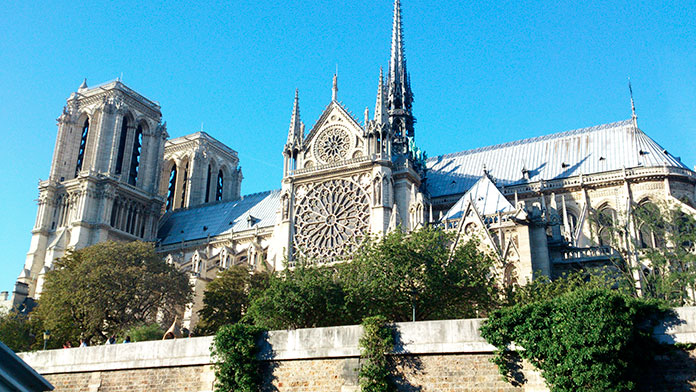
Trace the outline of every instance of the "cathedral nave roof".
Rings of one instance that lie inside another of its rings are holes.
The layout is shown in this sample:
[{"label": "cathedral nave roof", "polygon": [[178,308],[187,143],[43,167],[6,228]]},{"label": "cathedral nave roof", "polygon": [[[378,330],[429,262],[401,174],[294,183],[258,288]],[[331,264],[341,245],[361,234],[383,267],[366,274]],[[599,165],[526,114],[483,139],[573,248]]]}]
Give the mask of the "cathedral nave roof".
[{"label": "cathedral nave roof", "polygon": [[496,181],[496,185],[510,185],[575,176],[581,174],[589,174],[635,167],[674,166],[688,169],[679,159],[671,155],[643,132],[635,127],[632,119],[559,133],[558,133],[433,157],[427,160],[427,186],[431,197],[435,197],[465,193],[480,179],[484,167]]},{"label": "cathedral nave roof", "polygon": [[280,204],[280,189],[252,194],[245,196],[238,200],[204,205],[197,207],[176,210],[164,216],[158,234],[159,245],[168,245],[184,241],[188,241],[221,235],[228,233],[247,230],[257,227],[269,227],[275,224],[276,213]]}]

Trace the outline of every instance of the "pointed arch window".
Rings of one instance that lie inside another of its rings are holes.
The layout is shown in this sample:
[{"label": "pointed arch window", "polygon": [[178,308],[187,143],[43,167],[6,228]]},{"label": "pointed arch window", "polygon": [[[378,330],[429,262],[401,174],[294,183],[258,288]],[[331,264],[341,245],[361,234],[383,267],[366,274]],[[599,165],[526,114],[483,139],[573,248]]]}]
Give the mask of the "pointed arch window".
[{"label": "pointed arch window", "polygon": [[135,186],[137,181],[139,162],[141,153],[142,141],[142,127],[140,124],[137,128],[132,151],[131,160],[128,183]]},{"label": "pointed arch window", "polygon": [[613,232],[616,223],[617,215],[615,210],[609,207],[600,210],[597,216],[598,234],[598,240],[600,246],[612,246],[614,241],[614,237]]},{"label": "pointed arch window", "polygon": [[188,170],[189,166],[188,162],[187,162],[184,169],[182,183],[181,199],[179,208],[183,208],[185,204],[188,175]]},{"label": "pointed arch window", "polygon": [[86,147],[87,139],[89,131],[89,119],[86,119],[83,125],[81,139],[78,154],[77,162],[75,172],[75,178],[82,169],[83,163]]},{"label": "pointed arch window", "polygon": [[210,164],[209,164],[207,172],[206,188],[205,195],[205,203],[208,203],[210,198],[211,179],[212,175],[212,168]]},{"label": "pointed arch window", "polygon": [[115,170],[115,174],[121,174],[122,172],[125,147],[127,137],[128,129],[128,118],[124,116],[122,122],[121,131],[117,153],[116,166]]},{"label": "pointed arch window", "polygon": [[166,210],[169,211],[173,209],[174,202],[174,198],[176,193],[176,188],[177,168],[175,163],[170,171],[169,182],[168,193],[167,197]]},{"label": "pointed arch window", "polygon": [[217,178],[216,200],[217,201],[218,201],[222,200],[223,196],[224,177],[222,169],[220,169]]}]

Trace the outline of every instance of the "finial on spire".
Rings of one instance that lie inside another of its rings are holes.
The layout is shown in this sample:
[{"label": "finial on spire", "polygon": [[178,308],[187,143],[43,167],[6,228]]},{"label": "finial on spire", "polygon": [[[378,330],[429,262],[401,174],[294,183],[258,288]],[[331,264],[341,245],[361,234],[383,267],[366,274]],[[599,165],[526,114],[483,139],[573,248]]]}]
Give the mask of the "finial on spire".
[{"label": "finial on spire", "polygon": [[637,118],[634,101],[630,77],[628,79],[628,84],[630,96],[631,103],[632,117],[633,123],[635,128],[637,128]]},{"label": "finial on spire", "polygon": [[377,97],[375,106],[374,119],[380,123],[386,123],[387,121],[386,115],[387,113],[385,94],[384,90],[383,81],[383,70],[381,66],[379,75]]},{"label": "finial on spire", "polygon": [[337,73],[335,73],[333,77],[332,97],[332,101],[337,101],[337,93],[338,89],[337,82]]},{"label": "finial on spire", "polygon": [[364,125],[366,128],[369,120],[369,109],[370,108],[366,107],[364,113]]},{"label": "finial on spire", "polygon": [[87,80],[85,77],[82,83],[79,87],[79,90],[86,89],[88,88],[86,80]]},{"label": "finial on spire", "polygon": [[300,90],[296,89],[294,99],[293,109],[291,118],[291,122],[289,130],[287,143],[292,144],[299,141],[303,137],[302,132],[302,126],[300,117],[299,104],[299,91]]}]

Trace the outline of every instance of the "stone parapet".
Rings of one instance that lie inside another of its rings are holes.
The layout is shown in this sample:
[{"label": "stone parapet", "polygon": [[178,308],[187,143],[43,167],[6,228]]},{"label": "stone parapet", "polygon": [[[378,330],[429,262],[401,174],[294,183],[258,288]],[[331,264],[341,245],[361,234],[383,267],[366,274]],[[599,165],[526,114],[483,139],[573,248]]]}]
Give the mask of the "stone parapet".
[{"label": "stone parapet", "polygon": [[[90,390],[107,391],[128,390],[148,392],[155,390],[168,391],[172,390],[213,391],[214,376],[210,351],[212,336],[180,339],[53,350],[17,354],[56,386],[56,391],[77,391]],[[397,323],[397,342],[394,353],[395,379],[401,386],[399,390],[459,391],[468,390],[514,390],[537,391],[547,390],[541,375],[525,361],[522,368],[527,381],[520,389],[502,381],[494,364],[490,362],[494,348],[481,337],[478,331],[483,319],[466,319]],[[363,330],[359,325],[335,327],[274,331],[268,332],[260,341],[264,391],[359,391],[357,373],[360,363],[358,342]],[[696,306],[675,309],[675,317],[667,320],[655,330],[655,337],[663,343],[696,343]],[[671,379],[676,386],[691,385],[696,364],[694,352],[684,352],[679,357],[665,356],[658,358],[662,371],[654,377],[656,385],[662,385]]]}]

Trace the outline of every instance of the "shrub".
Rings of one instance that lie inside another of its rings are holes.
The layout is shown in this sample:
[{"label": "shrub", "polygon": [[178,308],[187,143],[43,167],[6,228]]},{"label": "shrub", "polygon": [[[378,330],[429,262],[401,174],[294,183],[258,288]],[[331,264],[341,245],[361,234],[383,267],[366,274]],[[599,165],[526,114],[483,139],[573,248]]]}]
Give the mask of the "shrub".
[{"label": "shrub", "polygon": [[606,289],[581,289],[563,294],[556,298],[507,308],[494,312],[481,328],[482,337],[498,348],[495,360],[505,378],[510,378],[512,371],[507,361],[509,346],[513,342],[522,348],[517,353],[539,369],[552,391],[626,391],[634,389],[639,375],[645,372],[653,355],[656,344],[652,338],[652,330],[656,320],[665,312],[656,302],[637,299]]},{"label": "shrub", "polygon": [[224,326],[218,330],[213,340],[211,352],[215,360],[216,392],[226,392],[230,391],[241,392],[258,392],[261,381],[261,375],[257,358],[258,348],[256,341],[262,331],[259,327],[238,323]]}]

